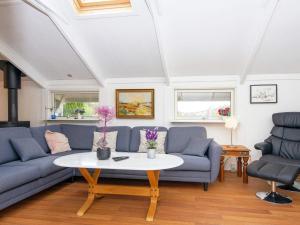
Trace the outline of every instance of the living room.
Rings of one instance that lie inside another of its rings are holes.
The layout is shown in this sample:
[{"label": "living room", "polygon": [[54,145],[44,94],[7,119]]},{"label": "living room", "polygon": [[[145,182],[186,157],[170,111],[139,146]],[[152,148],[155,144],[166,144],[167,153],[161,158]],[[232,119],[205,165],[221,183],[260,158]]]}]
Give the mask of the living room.
[{"label": "living room", "polygon": [[[10,175],[0,176],[0,224],[146,224],[298,224],[300,200],[297,178],[300,156],[299,138],[300,118],[300,104],[297,98],[300,94],[300,61],[299,2],[295,0],[244,0],[215,1],[130,0],[78,0],[58,1],[36,0],[1,0],[0,5],[0,126],[0,172],[24,168],[23,162],[33,168],[32,177],[37,172],[31,160],[37,160],[26,154],[26,145],[17,139],[31,139],[47,152],[41,158],[51,157],[47,175],[15,183]],[[72,151],[59,149],[53,150],[59,143],[51,144],[50,135],[62,138]],[[157,151],[141,150],[141,144],[151,144],[153,131]],[[100,159],[101,155],[101,143],[110,147],[108,159]],[[203,169],[205,162],[197,163],[198,158],[208,158],[210,170]],[[194,150],[193,141],[199,149],[204,148],[205,152],[187,153]],[[103,112],[111,113],[105,127]],[[15,176],[22,181],[22,173],[16,172]],[[105,134],[102,138],[97,139],[95,133]],[[128,157],[119,161],[114,157]],[[118,132],[116,137],[109,136],[114,132]],[[92,175],[87,169],[95,171]],[[189,161],[191,156],[197,159]]]}]

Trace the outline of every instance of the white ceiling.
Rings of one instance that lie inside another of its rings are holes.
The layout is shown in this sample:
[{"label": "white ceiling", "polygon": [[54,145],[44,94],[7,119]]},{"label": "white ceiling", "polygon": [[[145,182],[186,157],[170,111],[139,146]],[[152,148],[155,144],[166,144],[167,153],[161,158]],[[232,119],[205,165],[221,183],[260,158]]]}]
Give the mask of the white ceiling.
[{"label": "white ceiling", "polygon": [[[132,0],[133,12],[110,13],[91,15],[78,15],[72,4],[72,0],[63,1],[43,0],[3,0],[7,3],[0,3],[0,40],[16,52],[31,65],[47,80],[65,80],[67,74],[72,74],[74,79],[88,79],[95,78],[102,83],[108,78],[162,77],[216,75],[241,75],[244,69],[252,55],[251,50],[256,47],[265,18],[275,0],[138,0]],[[280,0],[264,36],[258,49],[248,70],[249,74],[277,74],[300,73],[300,0]],[[151,6],[154,11],[149,10],[146,3]],[[31,2],[36,8],[25,3]],[[1,53],[6,56],[6,51]]]}]

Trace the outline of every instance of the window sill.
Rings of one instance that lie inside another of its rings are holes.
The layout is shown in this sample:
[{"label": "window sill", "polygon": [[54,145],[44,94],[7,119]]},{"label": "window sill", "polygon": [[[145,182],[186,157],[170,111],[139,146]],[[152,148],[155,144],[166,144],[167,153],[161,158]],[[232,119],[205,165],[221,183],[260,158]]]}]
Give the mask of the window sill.
[{"label": "window sill", "polygon": [[216,120],[171,120],[170,123],[199,123],[197,124],[201,123],[205,123],[218,124],[222,124],[226,123],[224,121]]},{"label": "window sill", "polygon": [[48,122],[57,121],[69,121],[76,122],[74,121],[79,122],[86,122],[88,121],[93,122],[97,122],[100,120],[96,118],[86,118],[82,119],[66,118],[58,118],[56,119],[49,119],[45,120]]}]

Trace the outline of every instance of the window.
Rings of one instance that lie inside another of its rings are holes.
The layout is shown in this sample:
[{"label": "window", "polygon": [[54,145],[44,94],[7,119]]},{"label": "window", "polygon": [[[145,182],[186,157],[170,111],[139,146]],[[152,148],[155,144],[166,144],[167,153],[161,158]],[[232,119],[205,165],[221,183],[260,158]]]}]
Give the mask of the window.
[{"label": "window", "polygon": [[95,117],[96,116],[95,109],[99,104],[99,92],[52,92],[52,103],[55,113],[56,117],[73,118],[78,118],[78,114],[80,114],[81,118],[91,117]]},{"label": "window", "polygon": [[175,92],[175,121],[185,121],[218,122],[222,122],[222,117],[219,113],[220,111],[225,112],[233,113],[233,98],[234,92],[232,89],[222,90],[186,90],[176,89]]},{"label": "window", "polygon": [[130,0],[74,0],[74,2],[78,10],[83,12],[86,11],[104,10],[109,9],[110,9],[131,8],[131,5]]}]

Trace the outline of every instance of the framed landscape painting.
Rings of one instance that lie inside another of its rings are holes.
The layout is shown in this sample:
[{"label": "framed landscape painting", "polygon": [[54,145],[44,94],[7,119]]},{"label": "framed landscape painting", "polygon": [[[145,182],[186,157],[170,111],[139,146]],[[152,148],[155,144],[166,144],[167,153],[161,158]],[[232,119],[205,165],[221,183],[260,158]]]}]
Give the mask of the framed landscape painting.
[{"label": "framed landscape painting", "polygon": [[153,119],[154,117],[154,89],[116,89],[116,116],[117,118],[126,119]]},{"label": "framed landscape painting", "polygon": [[250,85],[250,103],[253,104],[273,103],[277,103],[277,84],[264,84],[262,85]]}]

